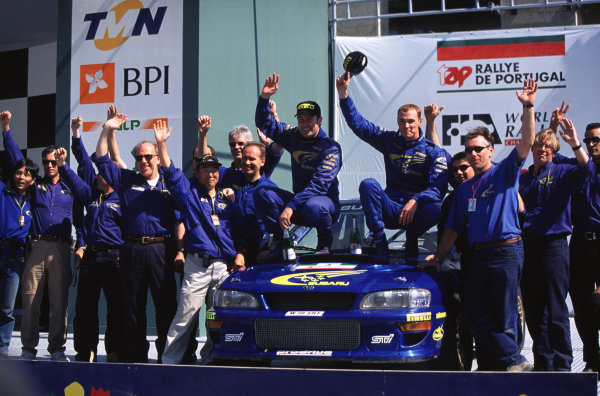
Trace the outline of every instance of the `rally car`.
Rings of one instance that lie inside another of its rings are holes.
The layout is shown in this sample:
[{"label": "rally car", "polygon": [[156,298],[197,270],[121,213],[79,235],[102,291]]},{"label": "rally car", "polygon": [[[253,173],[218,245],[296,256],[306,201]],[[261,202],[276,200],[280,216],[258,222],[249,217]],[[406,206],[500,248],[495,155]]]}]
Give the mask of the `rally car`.
[{"label": "rally car", "polygon": [[[298,226],[292,233],[297,244],[298,259],[293,262],[256,266],[242,272],[237,272],[227,279],[216,292],[213,309],[207,312],[208,335],[213,343],[212,358],[218,361],[292,359],[324,359],[334,361],[404,363],[426,361],[437,363],[437,368],[460,369],[461,359],[461,346],[456,337],[458,308],[456,299],[457,281],[452,271],[437,272],[420,270],[411,262],[408,266],[403,257],[403,231],[390,231],[389,242],[394,253],[389,262],[375,262],[369,239],[363,238],[363,255],[348,255],[348,240],[352,219],[355,215],[365,237],[364,216],[359,202],[344,202],[342,214],[334,229],[336,237],[331,255],[313,255],[305,245],[312,245],[316,236],[314,231]],[[435,233],[425,235],[419,242],[424,255],[435,246]]]}]

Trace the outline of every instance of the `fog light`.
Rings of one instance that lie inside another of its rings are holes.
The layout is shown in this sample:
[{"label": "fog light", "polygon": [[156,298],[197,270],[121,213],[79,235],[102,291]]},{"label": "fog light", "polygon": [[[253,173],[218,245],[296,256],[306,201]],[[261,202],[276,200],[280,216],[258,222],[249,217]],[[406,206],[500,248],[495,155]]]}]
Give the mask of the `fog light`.
[{"label": "fog light", "polygon": [[429,330],[431,326],[431,322],[429,321],[418,321],[416,322],[397,322],[396,324],[399,329],[403,332],[421,331],[425,331]]},{"label": "fog light", "polygon": [[209,329],[221,329],[222,325],[223,327],[224,321],[222,320],[207,320],[207,325]]}]

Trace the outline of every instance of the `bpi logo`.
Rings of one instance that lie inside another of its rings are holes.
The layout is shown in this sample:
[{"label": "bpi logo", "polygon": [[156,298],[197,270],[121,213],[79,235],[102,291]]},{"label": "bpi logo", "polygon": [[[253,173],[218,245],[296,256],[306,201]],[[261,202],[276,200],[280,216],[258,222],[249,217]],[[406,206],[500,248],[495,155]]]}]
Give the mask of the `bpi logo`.
[{"label": "bpi logo", "polygon": [[144,8],[144,5],[138,0],[125,0],[113,7],[107,12],[87,13],[84,18],[84,21],[89,23],[86,40],[94,40],[94,44],[98,50],[109,51],[119,46],[133,36],[140,36],[145,26],[148,35],[155,35],[159,33],[167,8],[166,6],[158,7],[152,16],[151,8]]},{"label": "bpi logo", "polygon": [[[479,127],[486,127],[492,134],[494,138],[494,144],[502,144],[502,142],[497,131],[490,114],[474,114],[472,115],[466,114],[460,115],[446,115],[442,116],[442,128],[443,126],[442,143],[443,146],[450,146],[454,143],[463,146],[465,142],[465,137],[469,130]],[[457,137],[460,136],[460,143],[453,142],[453,137]]]},{"label": "bpi logo", "polygon": [[89,64],[80,66],[80,104],[106,103],[113,103],[115,96],[115,63],[109,63],[107,64]]},{"label": "bpi logo", "polygon": [[447,67],[444,63],[437,71],[440,77],[440,85],[444,86],[447,85],[453,85],[457,83],[459,88],[463,85],[464,81],[472,74],[472,68],[468,66],[465,66],[461,68],[455,67]]}]

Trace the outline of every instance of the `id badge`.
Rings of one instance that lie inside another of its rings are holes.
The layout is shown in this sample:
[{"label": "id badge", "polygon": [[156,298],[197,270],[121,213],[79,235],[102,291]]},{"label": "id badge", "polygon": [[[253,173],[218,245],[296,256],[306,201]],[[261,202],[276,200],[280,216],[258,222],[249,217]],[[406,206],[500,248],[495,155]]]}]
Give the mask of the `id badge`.
[{"label": "id badge", "polygon": [[476,199],[474,198],[468,200],[468,212],[474,212],[476,209]]},{"label": "id badge", "polygon": [[217,215],[211,215],[211,220],[212,218],[213,225],[218,226],[220,225],[220,223],[219,219]]},{"label": "id badge", "polygon": [[22,227],[25,225],[25,220],[23,215],[19,215],[18,218],[18,224],[21,228]]}]

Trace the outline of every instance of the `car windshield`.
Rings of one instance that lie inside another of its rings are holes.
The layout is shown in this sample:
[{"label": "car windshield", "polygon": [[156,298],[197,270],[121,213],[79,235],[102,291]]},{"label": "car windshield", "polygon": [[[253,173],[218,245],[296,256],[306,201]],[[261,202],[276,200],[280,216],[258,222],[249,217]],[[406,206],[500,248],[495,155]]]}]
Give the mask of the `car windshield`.
[{"label": "car windshield", "polygon": [[[333,242],[331,250],[332,253],[348,253],[350,244],[349,240],[352,229],[352,219],[355,215],[357,221],[357,225],[362,240],[361,245],[363,253],[370,254],[374,254],[375,248],[372,235],[371,236],[365,222],[365,218],[360,201],[342,201],[341,206],[341,213],[338,220],[333,226]],[[305,226],[295,226],[291,232],[292,237],[296,245],[296,249],[299,254],[314,252],[317,244],[317,234],[316,230]],[[391,253],[398,253],[403,254],[406,240],[406,233],[403,229],[392,230],[386,229],[385,231]],[[437,246],[437,229],[435,226],[419,238],[419,250],[422,255],[435,251]]]}]

